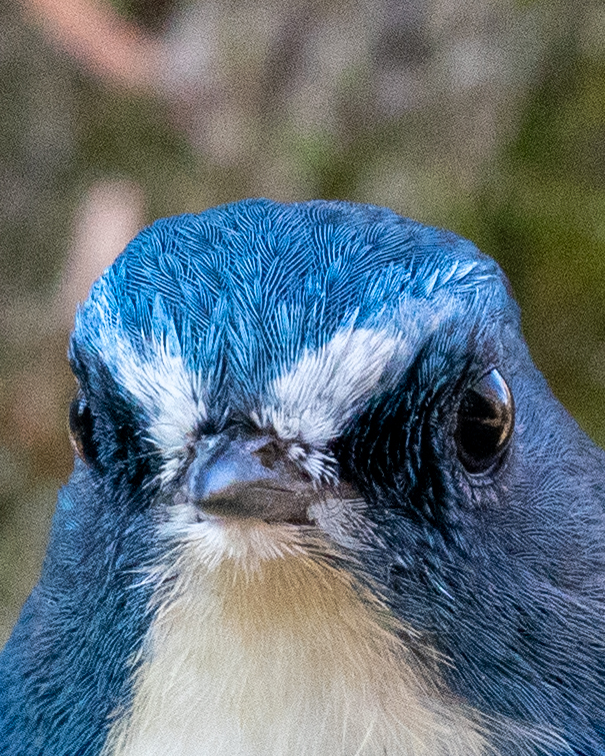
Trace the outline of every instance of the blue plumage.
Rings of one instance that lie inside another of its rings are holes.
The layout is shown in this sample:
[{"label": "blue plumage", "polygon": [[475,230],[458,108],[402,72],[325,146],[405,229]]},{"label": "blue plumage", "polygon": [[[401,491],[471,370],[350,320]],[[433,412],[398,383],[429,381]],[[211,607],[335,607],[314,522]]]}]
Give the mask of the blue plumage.
[{"label": "blue plumage", "polygon": [[[604,457],[559,405],[531,361],[520,332],[518,309],[499,267],[467,241],[375,207],[328,201],[283,205],[265,200],[249,200],[200,213],[160,220],[139,234],[93,287],[76,320],[69,356],[81,390],[72,410],[72,428],[80,454],[70,483],[61,491],[42,575],[0,659],[0,753],[12,756],[109,756],[140,753],[142,681],[160,652],[155,629],[164,610],[152,575],[208,528],[258,520],[259,533],[287,532],[311,559],[331,560],[380,601],[401,628],[413,628],[401,648],[440,681],[428,710],[465,712],[497,753],[571,753],[593,756],[605,753],[605,522]],[[407,742],[396,751],[379,732],[360,753],[417,753]],[[433,753],[471,753],[437,738]],[[222,489],[207,489],[221,459]],[[248,756],[259,752],[244,739],[236,752]],[[312,629],[301,627],[303,648]],[[296,752],[276,745],[275,756]]]}]

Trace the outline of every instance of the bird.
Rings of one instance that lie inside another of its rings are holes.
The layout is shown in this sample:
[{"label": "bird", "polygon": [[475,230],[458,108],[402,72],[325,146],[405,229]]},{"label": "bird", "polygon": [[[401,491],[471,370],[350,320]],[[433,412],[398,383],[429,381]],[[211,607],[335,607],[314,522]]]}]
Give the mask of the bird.
[{"label": "bird", "polygon": [[507,756],[526,754],[592,756],[605,754],[605,457],[557,400],[530,357],[510,285],[500,267],[468,240],[376,206],[324,200],[286,204],[253,198],[159,221],[142,230],[95,283],[77,313],[68,356],[79,387],[68,413],[75,458],[73,476],[60,491],[41,575],[0,657],[0,753],[9,756]]}]

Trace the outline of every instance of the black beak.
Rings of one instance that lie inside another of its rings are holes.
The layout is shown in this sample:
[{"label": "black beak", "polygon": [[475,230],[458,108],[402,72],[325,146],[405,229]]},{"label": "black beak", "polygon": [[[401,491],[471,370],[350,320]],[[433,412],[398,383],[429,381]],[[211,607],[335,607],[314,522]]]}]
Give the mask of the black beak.
[{"label": "black beak", "polygon": [[226,436],[217,436],[200,442],[186,477],[186,483],[189,498],[195,501],[205,513],[218,516],[261,519],[266,521],[299,524],[308,524],[307,509],[311,504],[318,501],[318,494],[310,481],[305,479],[284,456],[284,452],[275,440],[269,437],[250,439],[231,439]]}]

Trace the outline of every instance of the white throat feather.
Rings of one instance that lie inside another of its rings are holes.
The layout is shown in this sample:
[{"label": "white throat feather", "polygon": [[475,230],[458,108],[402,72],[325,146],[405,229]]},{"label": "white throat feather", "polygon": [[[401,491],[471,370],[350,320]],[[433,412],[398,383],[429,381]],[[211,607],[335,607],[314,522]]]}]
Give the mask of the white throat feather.
[{"label": "white throat feather", "polygon": [[204,522],[193,526],[177,546],[170,563],[158,566],[152,579],[158,582],[154,597],[155,613],[135,675],[133,707],[114,722],[102,756],[386,756],[477,756],[486,752],[486,744],[473,715],[448,697],[436,677],[405,644],[406,630],[399,628],[386,609],[350,571],[338,565],[321,539],[309,539],[293,526],[277,526],[256,521]]}]

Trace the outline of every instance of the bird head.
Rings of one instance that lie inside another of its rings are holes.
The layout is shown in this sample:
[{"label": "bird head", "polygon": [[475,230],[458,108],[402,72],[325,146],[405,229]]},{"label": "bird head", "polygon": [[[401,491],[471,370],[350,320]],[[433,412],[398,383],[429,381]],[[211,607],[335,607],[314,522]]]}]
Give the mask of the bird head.
[{"label": "bird head", "polygon": [[534,369],[527,375],[528,357],[519,332],[518,312],[500,269],[471,244],[450,234],[405,220],[386,210],[333,203],[284,206],[262,201],[250,201],[197,215],[161,220],[139,235],[93,287],[77,318],[69,354],[81,389],[71,407],[70,422],[75,448],[93,476],[134,501],[163,500],[180,513],[166,517],[180,524],[242,520],[312,526],[336,542],[373,544],[371,513],[400,514],[421,531],[441,533],[445,543],[464,538],[464,516],[471,493],[480,498],[482,489],[498,483],[517,444],[513,382],[544,384]]},{"label": "bird head", "polygon": [[557,402],[529,357],[509,284],[497,265],[466,240],[375,207],[328,201],[287,205],[251,199],[205,212],[161,220],[141,232],[96,283],[78,313],[69,356],[80,387],[69,414],[77,461],[73,479],[61,497],[40,591],[62,596],[53,627],[60,634],[68,606],[90,630],[69,653],[74,664],[86,652],[102,669],[103,754],[403,753],[562,752],[569,746],[596,754],[605,702],[603,647],[603,456]]}]

